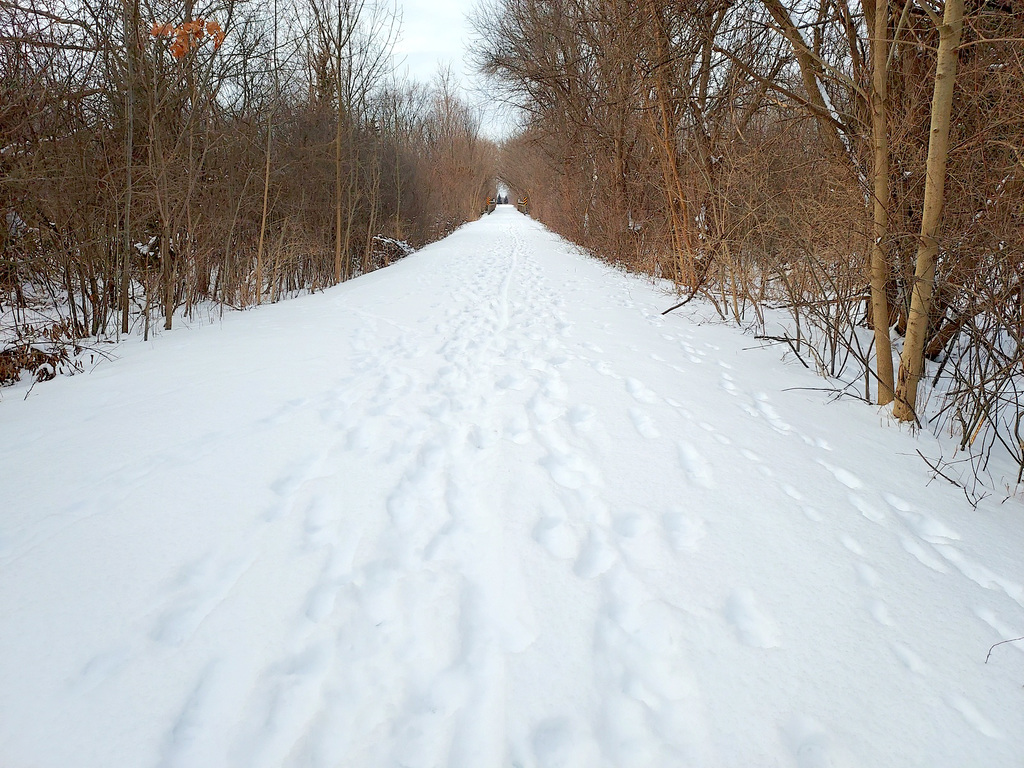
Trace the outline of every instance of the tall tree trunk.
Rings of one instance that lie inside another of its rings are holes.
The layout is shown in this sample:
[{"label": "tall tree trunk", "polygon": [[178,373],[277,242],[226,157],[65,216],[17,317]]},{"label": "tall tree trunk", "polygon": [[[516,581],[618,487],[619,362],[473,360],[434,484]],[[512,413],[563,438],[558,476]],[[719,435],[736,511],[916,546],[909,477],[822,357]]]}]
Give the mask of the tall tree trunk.
[{"label": "tall tree trunk", "polygon": [[655,89],[658,106],[658,118],[654,117],[654,111],[649,111],[654,127],[655,137],[660,149],[664,190],[667,198],[675,258],[673,278],[676,283],[694,287],[696,283],[693,261],[686,200],[681,181],[675,144],[675,132],[672,117],[671,97],[665,75],[665,69],[668,64],[668,45],[667,36],[655,0],[649,0],[648,6],[655,38],[655,53],[657,57],[655,72]]},{"label": "tall tree trunk", "polygon": [[261,304],[263,292],[263,267],[266,227],[268,214],[269,188],[269,180],[271,165],[271,147],[273,116],[273,110],[271,110],[268,120],[265,150],[264,185],[262,203],[261,223],[258,243],[256,263],[255,286],[256,293],[255,304]]},{"label": "tall tree trunk", "polygon": [[124,242],[120,278],[119,306],[121,315],[120,322],[121,333],[127,334],[129,330],[129,299],[130,263],[132,250],[131,219],[133,188],[134,126],[135,88],[135,58],[137,50],[137,33],[139,21],[139,5],[137,0],[131,4],[126,0],[123,15],[123,26],[125,45],[126,83],[125,82],[126,136],[125,158],[126,166],[126,188],[124,212]]},{"label": "tall tree trunk", "polygon": [[872,315],[875,339],[878,386],[877,401],[879,405],[888,405],[894,399],[894,377],[889,330],[889,313],[886,289],[889,280],[888,209],[890,199],[887,103],[888,0],[878,0],[875,8],[872,44],[872,65],[873,69],[871,102],[874,164],[874,203],[873,207],[874,237],[871,258],[870,280]]},{"label": "tall tree trunk", "polygon": [[803,84],[807,97],[807,104],[817,121],[821,132],[822,139],[831,150],[841,155],[849,154],[834,120],[832,111],[827,103],[819,82],[819,64],[788,10],[782,6],[780,0],[760,0],[790,44],[799,67]]},{"label": "tall tree trunk", "polygon": [[[334,265],[334,284],[340,283],[342,279],[342,178],[341,170],[342,162],[341,156],[342,132],[341,90],[339,86],[338,93],[339,98],[335,140],[335,242]],[[340,65],[338,75],[340,79]]]},{"label": "tall tree trunk", "polygon": [[163,298],[165,319],[164,330],[171,330],[172,326],[175,301],[174,296],[174,273],[171,256],[171,249],[169,225],[164,221],[161,227],[160,249],[162,270],[162,280],[164,292]]},{"label": "tall tree trunk", "polygon": [[924,355],[935,277],[938,243],[936,236],[941,225],[952,103],[963,22],[964,0],[946,0],[938,50],[932,106],[923,211],[906,339],[901,357],[894,414],[900,421],[916,420],[917,390],[924,366]]}]

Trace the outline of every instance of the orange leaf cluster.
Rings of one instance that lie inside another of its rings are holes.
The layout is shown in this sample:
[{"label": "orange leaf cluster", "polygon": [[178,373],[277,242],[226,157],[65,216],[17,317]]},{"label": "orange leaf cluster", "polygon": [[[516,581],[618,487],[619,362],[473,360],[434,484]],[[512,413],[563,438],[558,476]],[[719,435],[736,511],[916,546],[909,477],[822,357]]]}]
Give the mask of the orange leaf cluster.
[{"label": "orange leaf cluster", "polygon": [[176,27],[168,23],[161,24],[153,23],[151,30],[151,37],[159,37],[173,38],[167,49],[174,58],[180,60],[191,50],[201,45],[207,36],[213,40],[213,50],[218,50],[225,38],[225,33],[218,22],[199,18]]}]

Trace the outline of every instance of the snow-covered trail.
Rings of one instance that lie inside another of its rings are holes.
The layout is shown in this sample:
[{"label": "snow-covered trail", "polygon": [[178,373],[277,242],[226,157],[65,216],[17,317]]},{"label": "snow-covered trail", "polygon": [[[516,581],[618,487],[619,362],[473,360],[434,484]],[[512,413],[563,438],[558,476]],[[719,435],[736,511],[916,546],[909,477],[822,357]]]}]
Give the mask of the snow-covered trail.
[{"label": "snow-covered trail", "polygon": [[990,644],[1024,634],[1020,507],[986,502],[974,513],[952,487],[929,484],[913,438],[874,424],[862,405],[823,403],[818,379],[727,327],[657,315],[670,299],[654,288],[575,253],[561,240],[507,206],[390,268],[320,294],[227,317],[222,324],[166,334],[155,344],[127,346],[122,360],[0,402],[0,765],[7,767],[434,766],[709,766],[1020,766],[1024,758],[1024,643],[1003,645],[984,663]]}]

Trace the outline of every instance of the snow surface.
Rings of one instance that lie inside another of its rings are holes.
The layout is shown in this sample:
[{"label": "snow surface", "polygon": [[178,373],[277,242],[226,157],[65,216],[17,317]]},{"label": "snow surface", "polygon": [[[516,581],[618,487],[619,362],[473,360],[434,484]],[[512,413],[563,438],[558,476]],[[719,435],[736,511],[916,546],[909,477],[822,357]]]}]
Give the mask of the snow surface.
[{"label": "snow surface", "polygon": [[991,644],[1024,634],[1020,504],[987,500],[974,512],[956,488],[934,481],[915,451],[926,442],[884,425],[863,403],[825,401],[821,380],[732,328],[658,312],[672,301],[662,290],[585,257],[510,206],[390,267],[320,294],[225,317],[221,323],[123,346],[120,360],[4,398],[0,410],[0,761],[5,768],[292,766],[580,766],[866,766],[1020,766],[1024,760],[1024,643]]}]

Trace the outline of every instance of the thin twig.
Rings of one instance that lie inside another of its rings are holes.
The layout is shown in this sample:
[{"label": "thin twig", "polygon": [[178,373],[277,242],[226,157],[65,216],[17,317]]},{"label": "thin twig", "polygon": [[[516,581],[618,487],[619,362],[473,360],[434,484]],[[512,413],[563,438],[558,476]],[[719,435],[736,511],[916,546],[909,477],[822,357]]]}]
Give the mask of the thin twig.
[{"label": "thin twig", "polygon": [[1021,641],[1024,640],[1024,636],[1005,640],[996,643],[991,646],[986,657],[985,662],[987,664],[995,647],[1003,644]]},{"label": "thin twig", "polygon": [[964,488],[962,484],[946,475],[927,458],[919,449],[915,451],[935,473],[956,487]]},{"label": "thin twig", "polygon": [[763,340],[768,340],[787,343],[800,362],[809,370],[810,366],[804,361],[794,344],[794,340],[786,336],[781,337],[764,335],[755,335],[754,339]]}]

